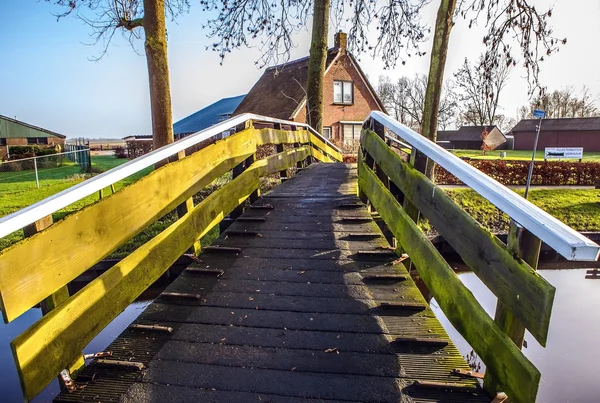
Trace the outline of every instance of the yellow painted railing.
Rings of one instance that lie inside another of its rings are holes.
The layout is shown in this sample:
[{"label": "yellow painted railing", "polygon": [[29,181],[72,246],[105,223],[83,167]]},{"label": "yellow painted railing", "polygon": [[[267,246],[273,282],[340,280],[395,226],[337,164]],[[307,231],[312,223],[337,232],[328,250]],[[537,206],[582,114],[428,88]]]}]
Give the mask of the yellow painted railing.
[{"label": "yellow painted railing", "polygon": [[[95,336],[154,282],[181,256],[192,247],[200,253],[199,239],[248,199],[253,200],[258,196],[261,177],[303,166],[314,160],[325,162],[340,161],[342,157],[338,149],[306,126],[266,118],[260,125],[261,129],[255,128],[252,120],[245,119],[236,133],[185,157],[171,144],[176,161],[168,163],[120,191],[76,212],[53,224],[51,219],[37,220],[32,235],[0,253],[0,308],[5,321],[10,322],[41,302],[45,315],[11,343],[25,398],[29,401],[40,392],[65,368],[75,373],[83,364],[82,350]],[[68,295],[67,284],[174,208],[179,210],[179,219],[166,229],[73,295]],[[234,178],[194,207],[191,197],[232,169]],[[20,217],[36,217],[36,209],[47,208],[47,204],[72,196],[67,191],[51,200],[41,202],[26,211],[12,215],[0,223],[0,227],[14,224]],[[267,144],[277,144],[277,153],[255,161],[257,148]],[[143,158],[158,158],[154,155],[141,157],[131,162],[131,166],[142,166]],[[85,183],[72,192],[87,188]],[[231,127],[224,121],[222,130]]]}]

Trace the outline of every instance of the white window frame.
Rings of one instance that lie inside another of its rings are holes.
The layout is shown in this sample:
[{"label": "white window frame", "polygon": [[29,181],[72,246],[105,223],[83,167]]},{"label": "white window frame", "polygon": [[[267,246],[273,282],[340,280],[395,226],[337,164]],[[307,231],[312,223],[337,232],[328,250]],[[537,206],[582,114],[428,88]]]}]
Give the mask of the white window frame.
[{"label": "white window frame", "polygon": [[[353,81],[341,80],[334,80],[333,97],[333,103],[343,105],[353,105],[354,101],[354,86]],[[336,83],[339,83],[341,87],[341,100],[339,101],[336,100],[336,95],[335,91]],[[345,89],[347,85],[349,85],[350,91],[350,101],[344,101],[347,89]]]},{"label": "white window frame", "polygon": [[332,127],[330,126],[324,126],[322,135],[327,139],[331,139],[332,137]]}]

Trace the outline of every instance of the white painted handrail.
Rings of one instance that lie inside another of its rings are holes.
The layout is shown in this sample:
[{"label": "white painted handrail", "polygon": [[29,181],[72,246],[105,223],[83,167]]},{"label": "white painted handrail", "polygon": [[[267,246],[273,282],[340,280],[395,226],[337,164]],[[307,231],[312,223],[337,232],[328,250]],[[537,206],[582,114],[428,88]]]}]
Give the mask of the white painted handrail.
[{"label": "white painted handrail", "polygon": [[138,172],[203,141],[213,137],[231,128],[250,120],[267,123],[276,123],[305,128],[341,154],[341,150],[311,127],[303,123],[288,121],[247,113],[236,116],[153,151],[87,180],[25,208],[0,218],[0,238],[10,234],[34,222],[117,182]]},{"label": "white painted handrail", "polygon": [[427,156],[471,188],[555,250],[566,259],[574,261],[597,261],[600,253],[600,246],[498,182],[433,142],[400,123],[382,112],[372,111],[368,117],[375,120],[397,135],[403,140]]}]

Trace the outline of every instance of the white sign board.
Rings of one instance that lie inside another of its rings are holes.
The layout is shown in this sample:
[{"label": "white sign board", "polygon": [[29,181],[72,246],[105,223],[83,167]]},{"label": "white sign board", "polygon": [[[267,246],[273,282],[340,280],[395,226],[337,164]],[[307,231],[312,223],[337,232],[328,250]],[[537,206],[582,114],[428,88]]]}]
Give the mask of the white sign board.
[{"label": "white sign board", "polygon": [[557,147],[555,148],[545,148],[545,159],[583,159],[583,148],[571,147]]}]

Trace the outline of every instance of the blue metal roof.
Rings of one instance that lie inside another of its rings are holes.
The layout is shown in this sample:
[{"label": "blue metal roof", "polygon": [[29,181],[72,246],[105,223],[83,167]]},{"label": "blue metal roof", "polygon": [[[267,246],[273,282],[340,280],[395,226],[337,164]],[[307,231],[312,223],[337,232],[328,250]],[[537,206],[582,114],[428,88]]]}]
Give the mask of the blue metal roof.
[{"label": "blue metal roof", "polygon": [[174,135],[180,135],[198,132],[230,117],[230,116],[245,97],[245,94],[236,97],[224,98],[182,119],[174,124]]}]

